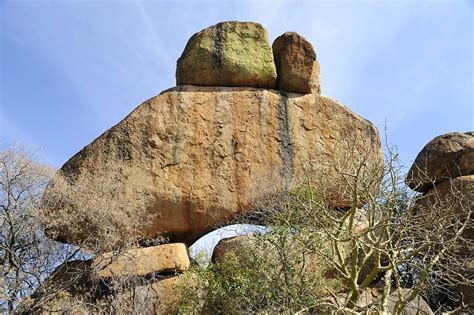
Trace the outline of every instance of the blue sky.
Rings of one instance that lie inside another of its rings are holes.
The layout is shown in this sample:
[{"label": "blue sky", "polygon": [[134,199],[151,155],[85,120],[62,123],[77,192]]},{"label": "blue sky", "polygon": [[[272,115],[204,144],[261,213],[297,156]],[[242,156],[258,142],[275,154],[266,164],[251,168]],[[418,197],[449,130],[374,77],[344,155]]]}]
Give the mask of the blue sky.
[{"label": "blue sky", "polygon": [[340,101],[362,116],[372,121],[382,133],[386,122],[390,142],[397,146],[403,163],[409,165],[421,148],[433,137],[451,131],[474,130],[473,59],[474,1],[298,1],[294,2],[278,1],[79,1],[0,1],[1,86],[0,95],[0,144],[5,145],[14,140],[30,146],[40,146],[43,160],[57,167],[107,129],[118,122],[143,101],[174,85],[176,61],[190,36],[205,27],[226,20],[254,21],[262,23],[268,30],[270,41],[286,31],[296,31],[311,41],[317,52],[321,67],[323,93]]}]

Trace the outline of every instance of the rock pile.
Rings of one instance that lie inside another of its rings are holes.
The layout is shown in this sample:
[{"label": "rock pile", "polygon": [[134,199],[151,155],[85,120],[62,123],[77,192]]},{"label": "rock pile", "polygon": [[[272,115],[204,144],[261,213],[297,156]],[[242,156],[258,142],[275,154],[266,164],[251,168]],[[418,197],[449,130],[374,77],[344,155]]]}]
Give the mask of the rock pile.
[{"label": "rock pile", "polygon": [[[171,292],[170,285],[180,278],[174,275],[190,266],[186,247],[192,244],[203,235],[227,223],[235,216],[251,212],[254,204],[267,194],[291,190],[305,181],[328,192],[328,205],[342,209],[350,206],[350,198],[339,169],[331,161],[342,160],[347,173],[358,167],[358,156],[378,171],[383,162],[379,133],[374,125],[331,98],[320,95],[319,65],[312,45],[297,33],[286,33],[276,39],[271,50],[265,29],[257,23],[225,22],[210,27],[192,36],[177,63],[176,80],[178,86],[165,91],[140,105],[119,123],[108,130],[66,162],[58,175],[65,177],[69,185],[89,189],[85,194],[97,198],[107,198],[93,183],[106,176],[112,176],[115,185],[124,187],[122,197],[128,201],[127,209],[115,208],[117,215],[143,221],[143,230],[121,237],[146,241],[162,235],[177,243],[131,250],[118,256],[111,252],[82,263],[79,268],[94,271],[94,276],[83,281],[90,286],[97,278],[102,285],[120,278],[133,278],[139,293],[129,297],[128,293],[103,291],[100,287],[90,299],[98,303],[111,296],[125,294],[124,298],[141,299],[145,296],[157,298],[156,305],[167,304],[172,298],[162,298]],[[67,223],[52,219],[48,231],[61,241],[83,246],[87,232],[95,230],[95,220],[89,219],[77,223],[82,233],[71,233]],[[84,209],[73,200],[49,210],[51,218],[65,217]],[[49,283],[63,283],[65,279],[71,279],[71,262],[59,268]],[[61,284],[66,300],[85,293],[71,285]],[[53,182],[46,191],[45,200],[63,193]],[[83,178],[92,179],[92,185],[83,183]],[[144,209],[151,217],[140,217]],[[153,281],[143,284],[144,279]]]},{"label": "rock pile", "polygon": [[[252,205],[267,193],[289,190],[310,178],[312,186],[323,187],[332,196],[329,201],[332,206],[343,208],[350,206],[350,196],[342,182],[341,173],[331,161],[346,160],[344,167],[348,172],[358,166],[358,157],[364,157],[376,168],[380,167],[383,159],[378,131],[372,124],[335,100],[318,94],[314,49],[308,42],[295,33],[286,33],[275,40],[275,56],[279,59],[279,85],[296,90],[315,91],[317,94],[291,95],[282,91],[244,87],[210,87],[182,85],[168,90],[140,105],[123,120],[88,145],[64,164],[60,171],[74,185],[90,186],[90,194],[101,194],[93,185],[85,185],[83,179],[112,176],[116,185],[127,187],[122,196],[128,200],[132,209],[146,206],[151,219],[145,222],[141,237],[148,238],[165,235],[173,242],[183,242],[190,245],[202,236],[236,216],[251,211]],[[191,38],[178,62],[177,82],[199,85],[233,85],[264,86],[270,76],[275,79],[273,58],[263,27],[255,23],[226,22],[215,25],[198,33]],[[70,233],[67,226],[60,226],[56,228],[59,240],[80,244],[84,235]],[[52,185],[45,196],[62,194]],[[248,76],[242,81],[228,81],[236,79],[235,72]],[[71,201],[70,210],[80,207]],[[89,230],[94,226],[92,222],[83,228]],[[214,58],[217,49],[219,58]]]},{"label": "rock pile", "polygon": [[[416,158],[407,175],[406,182],[412,189],[424,193],[417,201],[416,208],[422,212],[422,216],[439,215],[448,220],[452,219],[463,222],[470,217],[471,222],[474,214],[474,132],[454,132],[439,136],[430,141],[421,151]],[[474,306],[474,245],[474,227],[471,225],[466,228],[461,235],[464,239],[452,254],[465,266],[461,272],[472,282],[450,289],[459,295],[453,298],[455,304],[459,306],[463,303]]]}]

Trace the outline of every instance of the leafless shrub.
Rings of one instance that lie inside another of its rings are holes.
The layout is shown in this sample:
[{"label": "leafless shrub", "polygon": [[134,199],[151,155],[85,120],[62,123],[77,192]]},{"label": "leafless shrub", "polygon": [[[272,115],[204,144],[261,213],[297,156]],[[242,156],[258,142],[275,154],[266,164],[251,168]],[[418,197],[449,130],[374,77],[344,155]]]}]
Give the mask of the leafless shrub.
[{"label": "leafless shrub", "polygon": [[[256,278],[252,278],[252,272],[229,278],[222,274],[220,268],[245,271],[245,259],[238,260],[235,266],[218,265],[203,277],[203,284],[210,281],[215,285],[200,289],[212,293],[218,283],[229,283],[240,277],[250,277],[250,282],[266,286],[264,279],[274,272],[282,276],[263,294],[289,286],[285,279],[304,278],[304,273],[294,273],[302,260],[290,253],[298,252],[300,256],[317,261],[326,279],[339,279],[343,285],[335,286],[320,280],[319,295],[314,295],[311,302],[299,299],[297,295],[287,295],[295,300],[285,304],[279,299],[280,305],[288,305],[287,311],[295,311],[292,307],[299,305],[302,310],[317,312],[323,311],[354,313],[375,310],[381,312],[399,314],[421,298],[440,291],[453,293],[453,285],[473,282],[463,272],[462,259],[453,253],[461,246],[466,246],[468,242],[463,233],[472,226],[472,199],[466,198],[466,191],[462,192],[450,186],[450,202],[432,203],[427,211],[421,212],[416,205],[417,196],[404,185],[404,172],[398,161],[398,156],[392,147],[386,146],[385,165],[381,166],[374,162],[368,153],[354,146],[358,139],[348,139],[339,144],[345,148],[338,150],[346,154],[327,161],[330,167],[321,168],[330,171],[327,175],[323,172],[316,178],[310,174],[290,191],[268,192],[255,201],[255,209],[245,216],[237,218],[231,223],[258,223],[266,226],[265,232],[258,234],[253,248],[247,248],[262,259],[251,264],[255,268],[278,262],[267,270],[263,268]],[[277,310],[264,304],[235,296],[235,300],[251,303],[243,308],[261,312],[273,312]],[[369,304],[361,305],[360,301],[374,284],[382,288],[380,297]],[[335,200],[346,200],[346,206],[338,208],[333,206]],[[335,187],[333,179],[340,180]],[[226,296],[225,290],[219,294]]]},{"label": "leafless shrub", "polygon": [[[23,146],[16,146],[0,152],[0,270],[1,274],[0,307],[8,313],[54,312],[69,313],[83,313],[114,310],[126,313],[143,313],[145,306],[150,307],[143,298],[135,301],[130,296],[137,286],[142,288],[159,280],[155,275],[139,278],[129,275],[106,281],[97,276],[104,264],[92,266],[93,255],[113,251],[107,263],[113,263],[115,258],[129,248],[144,245],[151,245],[165,241],[158,237],[144,241],[139,232],[142,224],[148,217],[144,209],[140,222],[130,220],[130,211],[138,210],[129,208],[124,188],[117,185],[111,176],[82,178],[82,183],[94,186],[95,195],[87,194],[91,186],[73,185],[71,180],[57,174],[52,182],[54,171],[51,167],[36,162],[34,154]],[[50,239],[64,232],[69,236],[79,236],[81,247],[60,243]],[[50,193],[47,200],[43,200],[43,193],[47,186]],[[79,205],[73,209],[67,206],[71,204]],[[118,207],[127,210],[117,212]],[[45,226],[50,232],[45,234]],[[53,212],[60,207],[61,211]],[[140,235],[135,238],[129,235]]]}]

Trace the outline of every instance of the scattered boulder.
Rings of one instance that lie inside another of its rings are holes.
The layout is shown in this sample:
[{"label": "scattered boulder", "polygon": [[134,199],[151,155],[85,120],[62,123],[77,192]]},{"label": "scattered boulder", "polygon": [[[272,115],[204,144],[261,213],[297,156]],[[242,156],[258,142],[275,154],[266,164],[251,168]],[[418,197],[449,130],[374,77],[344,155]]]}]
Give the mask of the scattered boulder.
[{"label": "scattered boulder", "polygon": [[464,133],[458,132],[454,132],[439,136],[430,141],[421,151],[416,158],[407,175],[406,182],[411,189],[421,192],[426,192],[432,188],[435,184],[460,176],[474,174],[474,132],[468,132]]},{"label": "scattered boulder", "polygon": [[316,54],[311,44],[305,38],[294,32],[287,32],[275,39],[272,46],[277,72],[277,85],[279,89],[291,92],[321,94],[320,81],[320,67],[316,58]]},{"label": "scattered boulder", "polygon": [[92,268],[97,271],[98,276],[102,279],[117,278],[121,278],[129,276],[145,276],[153,274],[165,274],[185,271],[190,266],[190,262],[186,245],[182,243],[175,243],[173,244],[166,244],[150,247],[130,249],[120,253],[117,255],[112,252],[105,253],[95,258],[92,264]]},{"label": "scattered boulder", "polygon": [[177,85],[222,86],[244,86],[253,87],[276,88],[276,71],[272,51],[268,42],[267,33],[263,26],[257,23],[229,21],[231,22],[223,22],[207,28],[193,35],[189,40],[181,56],[177,62],[176,79]]},{"label": "scattered boulder", "polygon": [[[295,98],[274,90],[245,88],[180,86],[164,92],[139,106],[123,120],[100,136],[65,163],[59,173],[67,178],[72,187],[81,187],[85,195],[94,195],[94,199],[115,200],[117,195],[106,195],[93,184],[108,176],[112,176],[114,185],[125,188],[119,197],[127,201],[127,209],[116,207],[116,215],[143,222],[143,229],[138,232],[142,238],[153,238],[160,234],[167,236],[170,242],[183,242],[190,245],[203,235],[226,223],[237,215],[249,212],[263,195],[288,191],[309,179],[314,187],[323,188],[329,204],[334,207],[346,208],[351,206],[351,198],[340,171],[354,172],[362,161],[373,168],[366,173],[373,177],[381,167],[383,159],[378,131],[372,124],[333,99],[319,95],[305,95]],[[57,231],[57,239],[80,245],[83,235],[69,232],[70,225],[59,219],[69,217],[82,209],[71,200],[69,204],[45,210],[47,216],[57,218],[48,222],[49,231]],[[45,200],[52,196],[60,197],[63,192],[55,189],[54,180],[44,195]],[[93,218],[80,221],[82,231],[93,231],[95,222]],[[90,179],[90,183],[84,185],[83,178]],[[114,234],[124,227],[118,225]],[[145,211],[151,218],[141,216]],[[121,235],[118,239],[127,238]]]}]

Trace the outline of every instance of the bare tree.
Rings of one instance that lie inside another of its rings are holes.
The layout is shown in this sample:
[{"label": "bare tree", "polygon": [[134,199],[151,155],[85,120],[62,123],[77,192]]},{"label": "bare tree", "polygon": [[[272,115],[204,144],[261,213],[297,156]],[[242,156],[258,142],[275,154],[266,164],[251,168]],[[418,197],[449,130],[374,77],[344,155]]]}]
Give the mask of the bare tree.
[{"label": "bare tree", "polygon": [[[55,172],[51,167],[37,162],[34,152],[18,145],[0,152],[0,302],[0,307],[8,313],[18,312],[23,313],[46,311],[77,313],[81,312],[115,310],[134,312],[142,311],[151,305],[142,296],[149,293],[145,286],[160,280],[160,276],[150,275],[145,279],[136,278],[133,274],[106,280],[100,278],[98,274],[102,269],[115,262],[120,258],[122,262],[127,258],[127,250],[145,244],[141,237],[131,237],[138,235],[142,222],[131,221],[126,214],[122,216],[117,215],[116,207],[128,207],[127,199],[111,176],[96,176],[84,182],[88,185],[94,185],[97,195],[92,196],[85,192],[91,187],[74,186],[72,181]],[[57,236],[58,231],[70,236],[84,235],[78,243],[81,247],[57,242],[51,238]],[[146,240],[148,246],[166,241],[162,237]],[[44,199],[44,189],[49,189],[50,193],[48,199]],[[99,261],[102,253],[108,253],[106,261]],[[73,209],[68,207],[71,201],[80,207]],[[143,207],[143,220],[147,219],[146,209]],[[84,221],[88,223],[88,231],[83,225]],[[66,226],[66,231],[59,229]]]},{"label": "bare tree", "polygon": [[0,152],[0,268],[2,283],[2,294],[0,298],[0,305],[5,311],[12,312],[20,300],[27,296],[42,283],[45,277],[54,270],[56,266],[74,255],[73,248],[59,244],[45,237],[38,214],[38,209],[40,205],[42,194],[54,171],[46,165],[35,162],[34,154],[21,146],[17,145],[9,149]]}]

